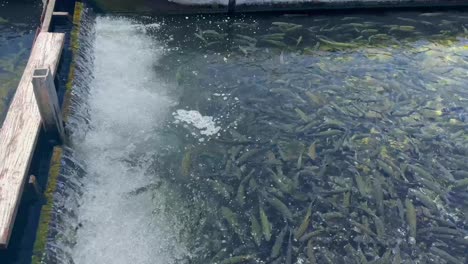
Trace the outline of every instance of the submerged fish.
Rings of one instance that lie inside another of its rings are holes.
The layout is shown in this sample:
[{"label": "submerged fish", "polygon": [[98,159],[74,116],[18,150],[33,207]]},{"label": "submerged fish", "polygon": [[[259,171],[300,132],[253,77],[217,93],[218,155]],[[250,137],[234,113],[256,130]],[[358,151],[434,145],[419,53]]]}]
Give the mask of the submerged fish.
[{"label": "submerged fish", "polygon": [[405,199],[406,215],[407,222],[409,227],[410,241],[415,241],[409,243],[415,243],[416,239],[416,226],[417,222],[416,217],[416,212],[415,208],[413,204],[410,199]]},{"label": "submerged fish", "polygon": [[275,240],[275,242],[272,248],[270,256],[273,259],[277,258],[279,256],[284,240],[285,237],[288,230],[288,228],[286,225],[277,236]]},{"label": "submerged fish", "polygon": [[267,215],[264,210],[262,206],[260,206],[260,216],[263,233],[264,237],[266,241],[270,241],[271,237],[272,227],[270,222],[268,219]]}]

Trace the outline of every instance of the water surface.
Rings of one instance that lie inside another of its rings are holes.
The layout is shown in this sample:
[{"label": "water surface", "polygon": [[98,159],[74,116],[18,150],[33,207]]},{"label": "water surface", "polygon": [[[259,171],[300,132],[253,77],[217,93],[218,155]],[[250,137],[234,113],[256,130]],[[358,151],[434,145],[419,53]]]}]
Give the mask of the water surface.
[{"label": "water surface", "polygon": [[27,62],[34,38],[37,26],[39,25],[39,19],[42,9],[42,1],[11,1],[1,0],[0,3],[0,124],[3,123],[4,116],[10,103]]},{"label": "water surface", "polygon": [[85,102],[77,106],[73,115],[73,155],[85,172],[79,179],[78,206],[73,214],[70,254],[75,263],[387,263],[466,263],[468,192],[466,156],[468,152],[467,124],[468,118],[468,94],[466,90],[466,75],[468,68],[468,14],[461,12],[442,13],[390,13],[328,16],[194,17],[168,18],[101,16],[93,20],[94,36],[88,51],[93,60]]}]

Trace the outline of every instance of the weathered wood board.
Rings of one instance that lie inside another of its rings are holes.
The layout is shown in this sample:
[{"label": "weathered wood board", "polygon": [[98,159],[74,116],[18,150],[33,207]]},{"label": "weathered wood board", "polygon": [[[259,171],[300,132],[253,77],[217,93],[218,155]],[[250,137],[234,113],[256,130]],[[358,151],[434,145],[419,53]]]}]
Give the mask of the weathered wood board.
[{"label": "weathered wood board", "polygon": [[56,0],[49,0],[46,7],[44,17],[42,22],[41,31],[44,32],[48,32],[52,21],[53,11],[54,13],[55,4]]},{"label": "weathered wood board", "polygon": [[21,198],[29,167],[34,151],[41,125],[41,117],[37,105],[33,90],[32,81],[33,72],[36,67],[48,67],[54,76],[56,72],[61,55],[65,37],[64,33],[55,33],[41,32],[37,37],[30,56],[28,63],[21,79],[14,97],[0,132],[0,248],[6,248],[8,244],[18,208]]}]

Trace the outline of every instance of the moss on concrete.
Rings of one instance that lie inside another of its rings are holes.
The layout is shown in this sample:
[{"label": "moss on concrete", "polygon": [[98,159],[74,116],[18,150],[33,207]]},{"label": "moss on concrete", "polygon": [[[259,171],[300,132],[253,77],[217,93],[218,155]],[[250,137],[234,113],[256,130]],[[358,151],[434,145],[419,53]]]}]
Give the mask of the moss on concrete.
[{"label": "moss on concrete", "polygon": [[38,264],[43,263],[42,260],[43,259],[46,245],[50,222],[52,218],[53,208],[53,197],[56,190],[57,184],[57,180],[60,174],[62,153],[63,151],[61,147],[54,147],[50,165],[47,188],[44,194],[46,200],[46,204],[42,207],[40,216],[39,225],[36,234],[36,238],[33,250],[32,260],[32,264]]},{"label": "moss on concrete", "polygon": [[80,33],[81,21],[83,10],[83,3],[79,2],[76,2],[74,11],[73,20],[73,28],[71,32],[70,43],[72,54],[72,59],[68,76],[68,80],[66,84],[66,89],[63,103],[62,108],[63,118],[64,122],[67,122],[70,111],[71,94],[73,86],[73,82],[75,74],[75,69],[76,59],[79,48],[79,37]]}]

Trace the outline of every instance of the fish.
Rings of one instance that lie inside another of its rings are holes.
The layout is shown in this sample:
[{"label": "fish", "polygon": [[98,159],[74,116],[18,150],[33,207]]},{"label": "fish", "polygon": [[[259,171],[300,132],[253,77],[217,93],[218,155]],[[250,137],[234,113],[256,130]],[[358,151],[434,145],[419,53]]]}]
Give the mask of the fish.
[{"label": "fish", "polygon": [[251,43],[252,44],[256,43],[257,41],[257,39],[249,36],[238,34],[234,35],[239,38],[247,41]]},{"label": "fish", "polygon": [[286,255],[286,259],[285,263],[288,264],[292,264],[292,235],[293,237],[292,232],[290,229],[289,235],[288,246],[287,245]]},{"label": "fish", "polygon": [[433,17],[440,16],[444,14],[443,12],[430,12],[426,13],[420,13],[419,16],[424,17]]},{"label": "fish", "polygon": [[295,230],[294,234],[294,238],[297,240],[304,235],[309,226],[311,216],[312,212],[312,206],[313,202],[311,202],[308,207],[304,218],[299,227]]},{"label": "fish", "polygon": [[239,185],[237,192],[236,199],[241,206],[243,206],[245,203],[245,195],[246,197],[245,191],[245,187],[242,182]]},{"label": "fish", "polygon": [[346,210],[347,212],[351,204],[351,193],[350,191],[346,191],[345,193],[344,191],[343,198],[343,207],[347,209]]},{"label": "fish", "polygon": [[358,188],[359,193],[364,197],[367,196],[367,189],[366,184],[363,179],[361,175],[356,171],[354,174],[354,178],[356,183],[356,185]]},{"label": "fish", "polygon": [[445,251],[434,246],[431,246],[429,249],[430,252],[440,257],[448,263],[453,264],[462,264],[465,263],[461,260],[453,256]]},{"label": "fish", "polygon": [[317,36],[317,40],[318,39],[322,42],[326,44],[330,45],[334,47],[341,48],[355,48],[359,47],[355,44],[350,43],[338,42],[326,39],[322,36]]},{"label": "fish", "polygon": [[408,167],[411,171],[417,175],[422,177],[428,180],[434,181],[433,180],[433,178],[431,174],[419,166],[414,165],[410,164],[409,163]]},{"label": "fish", "polygon": [[432,226],[434,227],[423,228],[419,229],[417,233],[420,234],[430,233],[447,234],[455,236],[462,236],[463,234],[464,233],[460,231],[455,228],[446,227],[440,226]]},{"label": "fish", "polygon": [[270,241],[272,234],[272,227],[270,222],[268,219],[267,215],[264,210],[262,206],[261,205],[259,209],[260,213],[260,216],[263,233],[264,237],[266,241]]},{"label": "fish", "polygon": [[456,180],[453,185],[450,186],[451,191],[452,190],[456,190],[466,188],[468,185],[468,178],[464,178],[466,179]]},{"label": "fish", "polygon": [[321,228],[316,230],[315,230],[311,232],[304,234],[299,240],[300,242],[304,242],[307,241],[312,238],[315,237],[319,236],[325,233],[326,231],[327,230]]},{"label": "fish", "polygon": [[303,39],[302,34],[296,41],[296,47],[298,47],[300,43],[301,43]]},{"label": "fish", "polygon": [[384,200],[382,187],[380,182],[379,177],[375,177],[373,181],[373,195],[376,203],[377,209],[377,211],[380,216],[384,215],[384,209],[383,200]]},{"label": "fish", "polygon": [[202,36],[203,35],[199,33],[195,33],[193,34],[203,42],[204,42],[205,44],[209,42]]},{"label": "fish", "polygon": [[250,218],[251,226],[251,234],[254,241],[257,245],[258,246],[260,246],[262,239],[262,228],[260,224],[254,214],[251,214]]},{"label": "fish", "polygon": [[227,34],[223,34],[216,32],[218,31],[212,30],[205,30],[200,33],[204,36],[207,36],[219,39],[223,39],[226,35]]},{"label": "fish", "polygon": [[182,171],[182,175],[186,177],[190,175],[191,168],[192,164],[192,151],[190,150],[186,150],[182,160],[182,166],[181,164]]},{"label": "fish", "polygon": [[270,34],[261,36],[261,39],[265,40],[270,39],[268,40],[273,40],[280,41],[284,39],[285,35],[285,33],[272,33],[274,34]]},{"label": "fish", "polygon": [[218,180],[206,180],[215,192],[216,193],[221,196],[227,200],[230,200],[231,196],[234,191],[232,187],[232,186],[225,184],[222,181]]},{"label": "fish", "polygon": [[256,180],[254,178],[250,178],[248,186],[249,187],[249,191],[252,193],[255,193],[258,188],[258,184]]},{"label": "fish", "polygon": [[385,173],[390,176],[394,176],[395,174],[391,166],[388,165],[383,161],[379,159],[378,158],[377,163],[378,165],[381,170]]},{"label": "fish", "polygon": [[230,226],[234,231],[242,240],[243,237],[243,232],[242,232],[240,223],[236,215],[232,210],[228,208],[223,206],[222,208],[221,206],[221,212],[224,219],[228,222]]},{"label": "fish", "polygon": [[298,108],[293,109],[295,110],[295,111],[298,115],[302,121],[306,122],[306,123],[310,121],[309,117],[300,109]]},{"label": "fish", "polygon": [[249,159],[255,155],[256,155],[262,151],[261,149],[248,149],[240,156],[239,157],[236,162],[239,165],[241,165],[248,161]]},{"label": "fish", "polygon": [[[302,168],[303,160],[302,162],[303,152],[300,152],[297,162],[297,169],[301,169]],[[297,184],[294,184],[294,187],[297,187]]]},{"label": "fish", "polygon": [[251,261],[255,259],[255,255],[241,255],[239,256],[234,256],[224,260],[219,263],[222,264],[232,264],[245,263],[249,261]]},{"label": "fish", "polygon": [[388,39],[392,38],[388,35],[383,33],[378,34],[372,35],[368,37],[368,42],[370,43],[376,39]]},{"label": "fish", "polygon": [[268,171],[272,177],[271,177],[274,183],[282,192],[287,193],[292,193],[294,189],[294,185],[292,181],[280,174],[275,173],[274,171],[269,168],[267,168],[266,171]]},{"label": "fish", "polygon": [[390,32],[394,31],[411,32],[415,30],[416,28],[414,26],[410,26],[406,25],[407,26],[400,25],[402,26],[393,26],[390,28]]},{"label": "fish", "polygon": [[299,26],[298,24],[283,22],[272,22],[272,25],[278,26],[291,27]]},{"label": "fish", "polygon": [[419,201],[421,203],[426,207],[432,211],[434,212],[438,212],[437,205],[437,204],[428,197],[422,192],[418,190],[411,188],[408,190],[408,194]]},{"label": "fish", "polygon": [[245,203],[245,195],[246,197],[245,190],[245,183],[250,180],[250,178],[253,174],[255,171],[255,169],[252,169],[247,176],[244,177],[239,184],[239,186],[237,190],[236,199],[241,206],[243,206]]},{"label": "fish", "polygon": [[267,195],[266,197],[266,201],[275,209],[281,213],[286,219],[291,221],[293,220],[293,216],[290,210],[289,209],[282,201],[275,197],[270,195]]},{"label": "fish", "polygon": [[367,226],[357,222],[353,220],[350,220],[350,223],[356,227],[359,230],[363,233],[364,233],[372,237],[377,237],[377,234],[376,234],[368,227]]},{"label": "fish", "polygon": [[343,247],[348,257],[354,261],[353,263],[361,263],[357,251],[349,244],[347,244]]},{"label": "fish", "polygon": [[277,236],[275,240],[274,244],[271,251],[270,257],[273,259],[277,258],[280,254],[281,249],[284,241],[284,239],[288,230],[288,228],[286,225],[280,232]]},{"label": "fish", "polygon": [[281,26],[279,27],[280,31],[287,33],[299,30],[303,28],[303,26],[301,25],[296,25],[294,26]]},{"label": "fish", "polygon": [[329,130],[322,131],[314,134],[315,136],[320,137],[329,137],[343,134],[343,132],[342,130],[334,129],[327,129]]},{"label": "fish", "polygon": [[306,95],[308,100],[315,106],[323,106],[325,103],[325,99],[321,96],[317,94],[306,91],[305,94]]},{"label": "fish", "polygon": [[270,39],[263,39],[263,41],[277,47],[282,48],[287,48],[288,46],[283,42],[278,40]]},{"label": "fish", "polygon": [[408,199],[405,199],[406,217],[409,229],[410,241],[414,241],[413,242],[409,242],[414,244],[416,240],[417,224],[416,215],[416,211],[414,206],[410,199],[406,198]]},{"label": "fish", "polygon": [[307,255],[309,262],[309,264],[318,264],[317,259],[315,255],[313,246],[312,241],[310,238],[307,243]]},{"label": "fish", "polygon": [[9,23],[9,20],[6,19],[2,17],[0,17],[0,26],[1,24],[5,24]]},{"label": "fish", "polygon": [[148,191],[152,191],[160,187],[163,184],[160,182],[156,183],[152,183],[142,187],[137,188],[134,190],[127,193],[128,196],[135,196],[139,195]]},{"label": "fish", "polygon": [[[375,29],[365,29],[360,32],[362,34],[374,34],[379,32],[379,30]],[[361,37],[363,37],[362,35]]]},{"label": "fish", "polygon": [[346,216],[344,215],[340,212],[328,212],[323,214],[322,213],[322,218],[327,221],[331,221],[338,218],[343,218]]},{"label": "fish", "polygon": [[313,160],[315,160],[317,158],[316,147],[316,141],[314,141],[309,147],[308,152],[308,156]]},{"label": "fish", "polygon": [[374,215],[374,223],[376,231],[377,236],[380,240],[384,241],[385,239],[385,228],[384,223],[378,216]]}]

